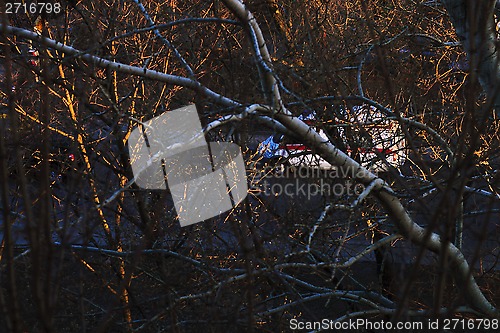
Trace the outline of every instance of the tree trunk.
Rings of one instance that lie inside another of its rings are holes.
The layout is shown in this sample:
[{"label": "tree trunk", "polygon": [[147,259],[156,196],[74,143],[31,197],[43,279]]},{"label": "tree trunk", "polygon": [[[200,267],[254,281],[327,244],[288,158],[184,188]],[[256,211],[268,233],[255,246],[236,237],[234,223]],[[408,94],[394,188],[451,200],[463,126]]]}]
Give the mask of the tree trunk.
[{"label": "tree trunk", "polygon": [[442,0],[443,5],[445,6],[455,29],[457,35],[463,44],[469,61],[469,66],[471,70],[472,79],[478,79],[484,91],[493,98],[492,102],[496,113],[500,115],[500,94],[497,93],[500,73],[498,51],[496,44],[497,40],[496,24],[494,15],[495,11],[496,0],[479,1],[469,0]]}]

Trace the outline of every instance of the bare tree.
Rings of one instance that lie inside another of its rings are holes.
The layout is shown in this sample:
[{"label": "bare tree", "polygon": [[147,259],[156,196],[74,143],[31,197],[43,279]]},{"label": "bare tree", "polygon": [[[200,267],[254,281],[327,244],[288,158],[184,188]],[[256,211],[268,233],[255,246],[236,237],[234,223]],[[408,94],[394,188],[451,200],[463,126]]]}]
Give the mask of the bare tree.
[{"label": "bare tree", "polygon": [[[437,2],[385,1],[379,4],[330,1],[252,1],[162,2],[133,0],[126,2],[72,2],[53,15],[1,15],[2,65],[0,167],[3,230],[0,304],[5,315],[2,324],[11,331],[38,330],[148,331],[234,330],[286,330],[291,319],[314,320],[327,317],[338,322],[354,318],[411,320],[434,317],[499,318],[495,305],[498,251],[490,242],[498,241],[498,223],[490,218],[498,213],[498,130],[495,114],[498,70],[496,44],[495,2],[443,1],[446,11]],[[192,226],[180,229],[168,191],[152,191],[137,187],[128,156],[127,141],[132,130],[151,118],[187,103],[196,103],[207,139],[236,141],[245,152],[250,192],[245,202],[226,215]],[[269,135],[284,136],[308,147],[306,153],[319,156],[334,167],[328,173],[283,167],[291,158],[264,161],[256,145]],[[407,143],[404,153],[408,161],[397,169],[389,163],[385,149],[376,150],[381,139],[379,125],[395,124]],[[358,157],[368,149],[386,171],[378,174]],[[378,114],[365,122],[349,115],[363,105]],[[315,114],[313,123],[302,121],[305,109]],[[462,60],[461,45],[466,49],[467,61]],[[360,191],[345,192],[349,185]],[[2,14],[9,8],[2,2]]]}]

